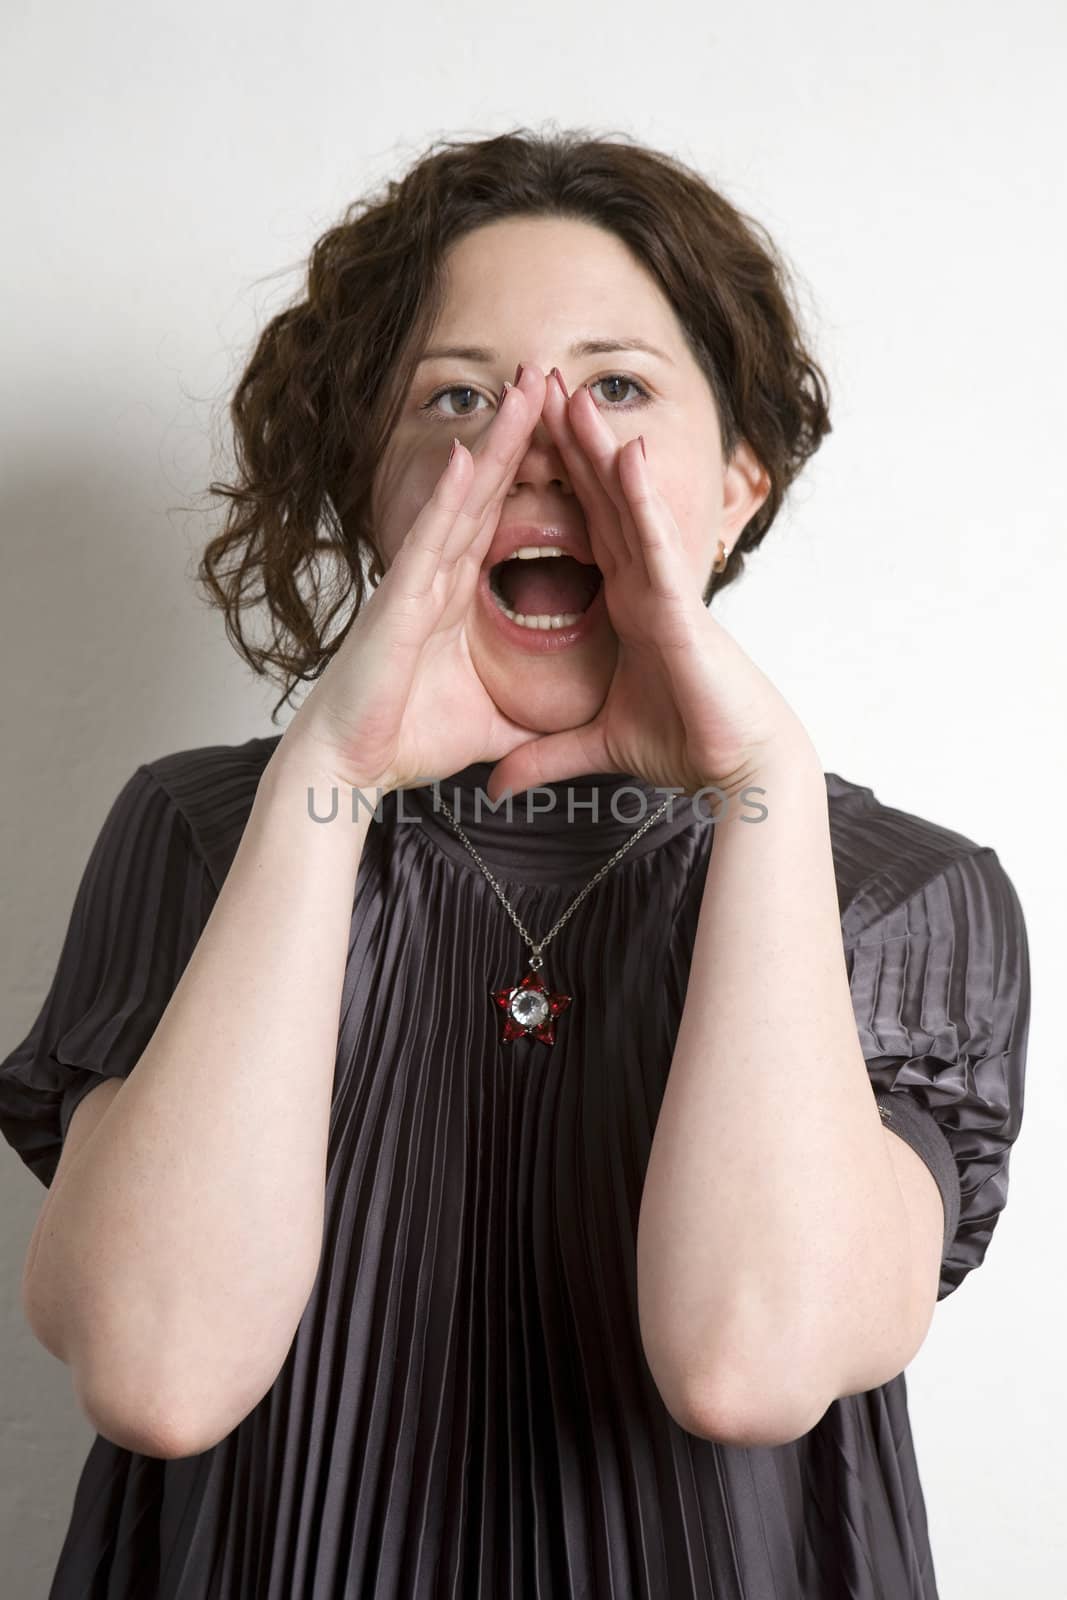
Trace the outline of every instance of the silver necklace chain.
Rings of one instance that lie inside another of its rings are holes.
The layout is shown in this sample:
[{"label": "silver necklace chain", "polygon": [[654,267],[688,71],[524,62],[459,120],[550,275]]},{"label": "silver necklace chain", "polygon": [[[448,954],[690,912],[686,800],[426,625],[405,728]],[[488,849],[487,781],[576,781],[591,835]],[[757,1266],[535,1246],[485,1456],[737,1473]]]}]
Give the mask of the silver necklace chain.
[{"label": "silver necklace chain", "polygon": [[540,942],[536,942],[518,918],[499,885],[445,802],[440,800],[441,807],[494,890],[517,929],[531,950],[529,965],[536,971],[543,965],[541,952],[599,880],[663,813],[675,797],[671,795],[630,837],[599,870]]}]

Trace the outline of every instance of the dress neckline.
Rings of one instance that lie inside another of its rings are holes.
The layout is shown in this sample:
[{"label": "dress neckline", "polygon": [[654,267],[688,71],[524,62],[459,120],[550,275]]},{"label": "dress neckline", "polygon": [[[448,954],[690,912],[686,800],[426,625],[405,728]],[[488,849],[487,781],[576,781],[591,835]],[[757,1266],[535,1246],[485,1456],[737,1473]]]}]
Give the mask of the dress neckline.
[{"label": "dress neckline", "polygon": [[668,796],[672,800],[662,816],[650,824],[616,865],[620,871],[679,836],[712,827],[712,820],[701,812],[704,802],[619,772],[584,774],[500,798],[495,809],[486,788],[495,763],[484,760],[427,785],[392,792],[388,797],[390,822],[399,827],[416,827],[424,838],[458,864],[479,874],[481,870],[439,804],[443,799],[493,875],[514,885],[588,881],[655,813]]}]

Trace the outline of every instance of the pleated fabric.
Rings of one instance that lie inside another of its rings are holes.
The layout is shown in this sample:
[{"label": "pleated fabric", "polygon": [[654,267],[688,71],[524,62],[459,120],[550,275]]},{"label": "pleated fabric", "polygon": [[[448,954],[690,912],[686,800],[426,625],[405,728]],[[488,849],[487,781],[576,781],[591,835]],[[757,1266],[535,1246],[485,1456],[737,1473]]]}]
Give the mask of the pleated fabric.
[{"label": "pleated fabric", "polygon": [[[336,1057],[320,1270],[285,1364],[262,1402],[216,1447],[184,1459],[149,1458],[96,1436],[82,1471],[49,1600],[416,1600],[936,1600],[937,1588],[902,1374],[878,1389],[835,1401],[804,1437],[776,1448],[724,1445],[686,1432],[668,1413],[644,1360],[636,1312],[635,1240],[643,1177],[680,1019],[714,825],[681,796],[587,895],[545,950],[545,981],[573,997],[551,1048],[528,1036],[505,1045],[491,991],[520,981],[528,952],[490,884],[425,787],[383,797],[364,850],[355,890]],[[994,852],[938,825],[882,805],[871,790],[825,774],[846,961],[863,1052],[883,1119],[926,1160],[945,1202],[941,1299],[981,1262],[1006,1199],[1009,1153],[1021,1123],[1030,992],[1026,933],[1018,899]],[[50,1183],[74,1105],[104,1077],[130,1073],[160,1019],[231,863],[275,737],[170,754],[137,768],[109,810],[81,881],[52,987],[27,1037],[0,1064],[0,1132],[44,1184]],[[439,787],[528,930],[540,938],[664,796],[641,781],[601,773],[516,799],[511,814],[474,809],[492,766],[480,762]]]}]

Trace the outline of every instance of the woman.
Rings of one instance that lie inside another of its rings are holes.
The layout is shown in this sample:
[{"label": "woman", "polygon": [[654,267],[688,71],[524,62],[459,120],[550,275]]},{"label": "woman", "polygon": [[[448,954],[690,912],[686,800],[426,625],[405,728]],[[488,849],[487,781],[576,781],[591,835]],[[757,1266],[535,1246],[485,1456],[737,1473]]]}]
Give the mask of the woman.
[{"label": "woman", "polygon": [[[802,342],[784,269],[765,233],[679,162],[623,141],[519,133],[437,149],[317,242],[304,297],[264,330],[233,401],[238,467],[226,526],[207,548],[200,573],[246,660],[287,683],[316,680],[282,735],[164,755],[137,768],[113,805],[86,868],[54,982],[29,1036],[0,1064],[0,1127],[50,1193],[27,1258],[23,1301],[34,1332],[70,1369],[96,1430],[51,1593],[55,1597],[642,1596],[933,1598],[936,1589],[902,1375],[942,1299],[982,1260],[1000,1210],[1021,1115],[1030,982],[1022,911],[995,853],[823,769],[799,717],[707,609],[770,528],[787,488],[829,429],[825,379]],[[273,622],[269,646],[252,646],[241,614],[262,592]]]}]

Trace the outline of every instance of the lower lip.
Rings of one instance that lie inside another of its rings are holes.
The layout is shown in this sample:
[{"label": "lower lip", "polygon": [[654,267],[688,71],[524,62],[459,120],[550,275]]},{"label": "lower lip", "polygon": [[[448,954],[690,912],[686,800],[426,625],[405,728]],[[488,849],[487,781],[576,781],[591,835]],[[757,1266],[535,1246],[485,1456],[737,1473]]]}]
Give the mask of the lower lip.
[{"label": "lower lip", "polygon": [[492,623],[507,641],[517,649],[535,655],[560,651],[581,643],[597,626],[602,616],[606,615],[603,578],[593,599],[578,621],[565,627],[553,628],[529,628],[513,622],[499,607],[493,597],[487,571],[483,570],[479,578],[478,588],[484,608],[489,614]]}]

